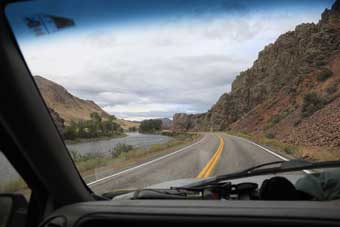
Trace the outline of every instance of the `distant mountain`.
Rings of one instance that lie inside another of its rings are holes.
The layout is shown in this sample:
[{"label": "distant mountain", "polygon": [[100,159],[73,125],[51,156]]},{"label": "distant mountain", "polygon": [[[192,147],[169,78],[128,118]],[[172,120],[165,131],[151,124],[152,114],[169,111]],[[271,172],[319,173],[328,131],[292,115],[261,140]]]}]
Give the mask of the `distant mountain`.
[{"label": "distant mountain", "polygon": [[117,119],[116,122],[117,123],[126,131],[128,131],[132,128],[134,128],[138,129],[140,124],[140,122],[127,120],[123,119]]},{"label": "distant mountain", "polygon": [[178,130],[234,130],[257,134],[268,134],[286,143],[316,146],[340,147],[340,0],[337,0],[331,9],[326,9],[322,14],[321,19],[317,24],[311,23],[298,25],[295,29],[280,36],[275,43],[267,45],[259,54],[258,58],[250,69],[240,73],[233,82],[231,92],[223,94],[207,113],[197,114],[176,113],[173,118],[173,129]]},{"label": "distant mountain", "polygon": [[82,120],[90,120],[90,113],[96,112],[104,118],[108,118],[109,114],[99,107],[97,104],[90,100],[84,100],[77,97],[69,93],[65,88],[58,84],[40,76],[35,76],[34,78],[43,97],[48,107],[54,111],[64,120],[66,125],[69,124],[71,120],[77,121]]}]

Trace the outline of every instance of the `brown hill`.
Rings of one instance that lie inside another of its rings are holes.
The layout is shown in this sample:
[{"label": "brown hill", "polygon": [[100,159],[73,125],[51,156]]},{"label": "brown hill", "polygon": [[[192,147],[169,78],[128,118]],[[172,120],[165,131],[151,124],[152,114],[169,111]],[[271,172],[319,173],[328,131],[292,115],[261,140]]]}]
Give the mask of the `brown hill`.
[{"label": "brown hill", "polygon": [[129,128],[134,128],[138,129],[140,125],[140,122],[133,121],[122,119],[116,119],[115,122],[119,124],[125,131],[129,131],[131,129]]},{"label": "brown hill", "polygon": [[274,43],[267,46],[259,53],[258,58],[250,69],[240,73],[232,84],[232,91],[221,96],[217,102],[207,113],[190,115],[184,114],[175,114],[173,125],[174,130],[233,130],[242,131],[254,134],[268,134],[284,142],[306,145],[340,147],[340,1],[337,0],[331,9],[326,9],[323,13],[321,19],[317,24],[311,23],[298,25],[295,30],[281,35]]},{"label": "brown hill", "polygon": [[[64,125],[68,125],[71,121],[88,120],[90,119],[90,114],[96,112],[104,118],[111,116],[102,109],[94,102],[90,100],[84,100],[77,97],[69,93],[65,88],[58,84],[54,82],[44,78],[40,76],[33,76],[43,97],[60,131],[63,131]],[[140,123],[126,120],[122,119],[113,120],[120,125],[124,130],[128,130],[129,128],[134,127],[138,128]]]},{"label": "brown hill", "polygon": [[35,76],[34,78],[45,101],[49,108],[55,111],[65,122],[65,124],[69,124],[71,120],[77,121],[80,120],[86,120],[90,119],[90,113],[96,112],[100,114],[103,118],[107,118],[109,115],[96,104],[93,101],[81,99],[69,93],[65,88],[60,85],[56,83],[46,79],[40,76]]}]

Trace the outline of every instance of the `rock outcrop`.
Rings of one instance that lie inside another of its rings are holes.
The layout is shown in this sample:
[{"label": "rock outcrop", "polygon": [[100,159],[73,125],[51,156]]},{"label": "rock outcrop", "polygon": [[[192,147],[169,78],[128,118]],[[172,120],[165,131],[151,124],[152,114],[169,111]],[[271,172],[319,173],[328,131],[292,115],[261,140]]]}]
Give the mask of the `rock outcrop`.
[{"label": "rock outcrop", "polygon": [[[331,9],[326,9],[322,14],[321,19],[317,24],[309,23],[298,25],[295,29],[282,35],[272,44],[267,45],[259,54],[257,59],[251,68],[239,74],[233,82],[231,92],[223,94],[216,103],[207,113],[199,114],[175,114],[173,118],[173,129],[178,130],[235,130],[258,134],[270,134],[283,141],[291,143],[324,146],[339,146],[340,142],[340,32],[340,1],[337,0]],[[318,97],[320,105],[306,103],[308,95],[312,97]]]},{"label": "rock outcrop", "polygon": [[162,122],[161,128],[164,130],[168,130],[171,129],[172,125],[172,120],[171,120],[168,118],[160,118],[160,119]]}]

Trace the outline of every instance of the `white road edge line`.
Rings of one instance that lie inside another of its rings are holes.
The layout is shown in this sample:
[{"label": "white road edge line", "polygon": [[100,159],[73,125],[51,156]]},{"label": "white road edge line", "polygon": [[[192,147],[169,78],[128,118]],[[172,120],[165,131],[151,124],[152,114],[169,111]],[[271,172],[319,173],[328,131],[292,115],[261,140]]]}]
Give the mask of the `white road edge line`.
[{"label": "white road edge line", "polygon": [[[273,155],[285,161],[289,161],[290,160],[286,158],[266,148],[254,142],[241,137],[235,136],[236,137],[247,142],[256,146]],[[310,174],[314,172],[307,170],[303,170],[303,172],[307,173],[305,174]]]},{"label": "white road edge line", "polygon": [[144,163],[122,171],[96,180],[86,184],[89,186],[94,185],[102,181],[104,181],[112,178],[122,174],[148,165],[166,158],[176,154],[185,150],[191,147],[200,143],[205,140],[207,136],[205,134],[204,137],[195,143],[192,144],[166,155],[160,157]]}]

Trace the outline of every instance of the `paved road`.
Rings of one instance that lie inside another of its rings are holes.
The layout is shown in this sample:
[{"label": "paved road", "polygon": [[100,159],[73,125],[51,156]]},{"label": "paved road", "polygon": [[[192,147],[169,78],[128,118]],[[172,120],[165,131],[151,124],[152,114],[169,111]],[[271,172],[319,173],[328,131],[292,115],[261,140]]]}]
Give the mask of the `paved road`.
[{"label": "paved road", "polygon": [[281,159],[244,139],[224,134],[212,133],[206,133],[201,140],[194,144],[175,153],[143,165],[121,173],[111,173],[116,175],[108,179],[90,185],[91,188],[98,193],[108,192],[115,189],[132,188],[139,188],[148,186],[162,182],[167,181],[184,178],[204,177],[228,173],[240,170],[259,164],[266,162],[281,160]]}]

